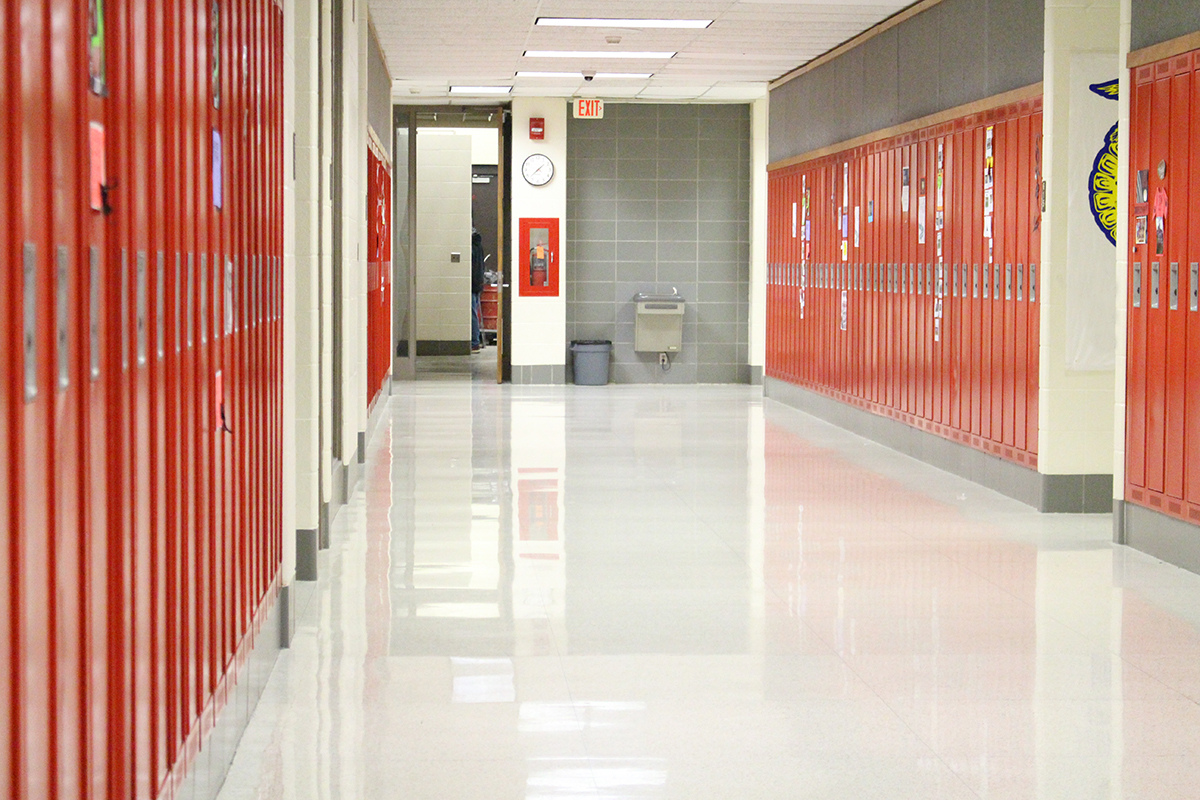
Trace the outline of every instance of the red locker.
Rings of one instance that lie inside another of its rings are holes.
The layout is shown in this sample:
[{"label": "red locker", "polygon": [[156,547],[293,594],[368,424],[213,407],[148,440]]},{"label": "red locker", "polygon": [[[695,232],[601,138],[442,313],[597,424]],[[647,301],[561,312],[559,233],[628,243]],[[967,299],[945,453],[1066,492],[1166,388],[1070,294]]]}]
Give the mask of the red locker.
[{"label": "red locker", "polygon": [[1181,304],[1180,287],[1187,268],[1189,201],[1187,186],[1191,149],[1195,140],[1191,137],[1191,57],[1186,55],[1170,61],[1171,74],[1162,80],[1168,84],[1170,92],[1170,127],[1166,158],[1169,168],[1164,183],[1169,199],[1167,222],[1170,228],[1164,255],[1163,304],[1167,321],[1167,350],[1171,354],[1165,366],[1166,387],[1164,477],[1164,492],[1178,501],[1184,497],[1186,405],[1187,306]]},{"label": "red locker", "polygon": [[[16,329],[19,315],[6,314],[0,322],[0,378],[5,388],[0,396],[0,486],[13,487],[11,466],[16,456],[14,448],[15,409],[19,401],[16,395],[21,385],[14,356],[19,338]],[[14,717],[14,685],[19,683],[15,671],[15,655],[12,647],[5,647],[0,654],[0,795],[19,798],[13,761],[14,733],[18,717]],[[13,611],[16,597],[13,567],[17,563],[13,549],[18,532],[15,502],[0,503],[0,642],[14,642],[19,621]],[[6,76],[19,76],[19,47],[15,41],[15,21],[10,19],[12,9],[9,3],[0,12],[0,64]],[[0,127],[0,169],[6,175],[17,176],[15,144],[10,138],[10,124]],[[16,309],[15,269],[0,270],[0,303],[7,309]],[[11,235],[11,226],[4,225],[0,227],[0,249],[7,264],[19,264],[19,249]],[[7,220],[17,219],[11,195],[15,179],[0,190],[0,218]],[[0,107],[9,112],[10,120],[16,104],[10,95],[14,80],[0,81]]]},{"label": "red locker", "polygon": [[[1188,169],[1179,171],[1187,180],[1188,231],[1186,255],[1181,251],[1181,271],[1186,269],[1185,292],[1180,304],[1187,316],[1187,370],[1186,381],[1187,413],[1185,469],[1186,473],[1185,497],[1189,504],[1189,519],[1195,520],[1194,514],[1200,506],[1200,364],[1198,360],[1200,356],[1200,154],[1188,153]],[[1192,68],[1187,74],[1190,84],[1190,119],[1182,122],[1189,129],[1192,142],[1200,133],[1200,57],[1192,53]]]},{"label": "red locker", "polygon": [[18,68],[10,71],[16,102],[10,130],[19,137],[17,169],[10,172],[16,215],[13,236],[17,248],[11,263],[16,268],[13,313],[20,345],[16,352],[19,391],[15,397],[13,492],[15,523],[12,551],[15,634],[13,641],[16,703],[12,748],[17,798],[47,797],[53,790],[52,756],[55,746],[52,705],[57,692],[53,633],[56,627],[54,586],[53,537],[50,490],[53,471],[53,378],[50,358],[55,344],[50,326],[54,311],[52,280],[53,242],[47,220],[51,220],[50,143],[47,132],[51,130],[50,36],[46,14],[23,13],[14,22],[19,50]]},{"label": "red locker", "polygon": [[[1148,303],[1142,307],[1147,319],[1147,332],[1145,358],[1147,371],[1146,390],[1146,488],[1161,494],[1165,487],[1165,470],[1167,343],[1166,318],[1162,295],[1163,277],[1168,256],[1165,252],[1160,255],[1153,243],[1155,234],[1152,221],[1148,256]],[[1169,64],[1160,61],[1155,67],[1154,82],[1151,87],[1153,110],[1150,117],[1149,197],[1152,206],[1160,188],[1169,195],[1169,188],[1154,166],[1168,157],[1170,136],[1170,83],[1167,79]]]}]

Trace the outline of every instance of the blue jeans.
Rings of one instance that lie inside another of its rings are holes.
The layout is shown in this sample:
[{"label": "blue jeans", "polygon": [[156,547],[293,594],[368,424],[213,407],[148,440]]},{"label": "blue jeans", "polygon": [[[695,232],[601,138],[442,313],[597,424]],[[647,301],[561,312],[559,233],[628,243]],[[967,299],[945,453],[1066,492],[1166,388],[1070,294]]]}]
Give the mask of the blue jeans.
[{"label": "blue jeans", "polygon": [[481,331],[481,306],[480,293],[472,293],[472,348],[476,349],[483,346]]}]

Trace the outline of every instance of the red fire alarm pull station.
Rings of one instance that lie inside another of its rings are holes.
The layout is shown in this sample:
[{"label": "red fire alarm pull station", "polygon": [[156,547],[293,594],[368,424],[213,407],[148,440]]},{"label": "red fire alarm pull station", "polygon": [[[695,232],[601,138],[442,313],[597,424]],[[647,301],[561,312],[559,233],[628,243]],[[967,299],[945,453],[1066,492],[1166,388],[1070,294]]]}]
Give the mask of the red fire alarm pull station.
[{"label": "red fire alarm pull station", "polygon": [[520,223],[519,276],[519,297],[559,297],[559,220],[555,218],[521,218]]},{"label": "red fire alarm pull station", "polygon": [[530,118],[530,140],[544,140],[545,128],[544,118]]}]

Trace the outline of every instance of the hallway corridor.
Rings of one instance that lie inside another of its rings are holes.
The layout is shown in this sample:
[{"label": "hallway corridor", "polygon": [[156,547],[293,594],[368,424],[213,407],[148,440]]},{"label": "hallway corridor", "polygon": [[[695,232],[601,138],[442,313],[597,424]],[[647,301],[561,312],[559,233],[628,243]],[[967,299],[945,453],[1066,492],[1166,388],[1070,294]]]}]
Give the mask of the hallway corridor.
[{"label": "hallway corridor", "polygon": [[1200,784],[1200,577],[1111,543],[1108,516],[1047,516],[763,398],[750,386],[521,387],[441,377],[398,385],[369,448],[363,484],[337,519],[316,583],[299,584],[295,642],[279,659],[222,791],[221,800],[604,798],[1185,798]]}]

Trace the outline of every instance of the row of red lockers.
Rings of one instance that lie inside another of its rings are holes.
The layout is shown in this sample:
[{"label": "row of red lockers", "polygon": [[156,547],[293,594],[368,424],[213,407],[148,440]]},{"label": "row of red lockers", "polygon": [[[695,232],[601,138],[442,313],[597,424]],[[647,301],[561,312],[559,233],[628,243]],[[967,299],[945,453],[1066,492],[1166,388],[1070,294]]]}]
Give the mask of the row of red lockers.
[{"label": "row of red lockers", "polygon": [[1129,187],[1129,241],[1126,439],[1126,499],[1196,523],[1200,518],[1200,192],[1200,50],[1134,69],[1132,78]]},{"label": "row of red lockers", "polygon": [[1041,193],[1041,99],[1034,98],[771,172],[769,182],[768,374],[1032,467],[1036,466],[1039,323],[1038,297]]},{"label": "row of red lockers", "polygon": [[367,391],[368,406],[373,404],[391,367],[392,359],[391,347],[392,243],[391,228],[392,178],[387,158],[376,152],[373,140],[368,152],[368,210],[367,233],[368,265],[367,328]]},{"label": "row of red lockers", "polygon": [[275,595],[281,557],[280,426],[282,199],[282,12],[273,0],[23,0],[0,9],[0,104],[7,121],[0,129],[0,245],[8,268],[0,272],[0,369],[4,390],[0,404],[0,549],[0,795],[7,798],[170,797],[231,689],[230,683]]}]

